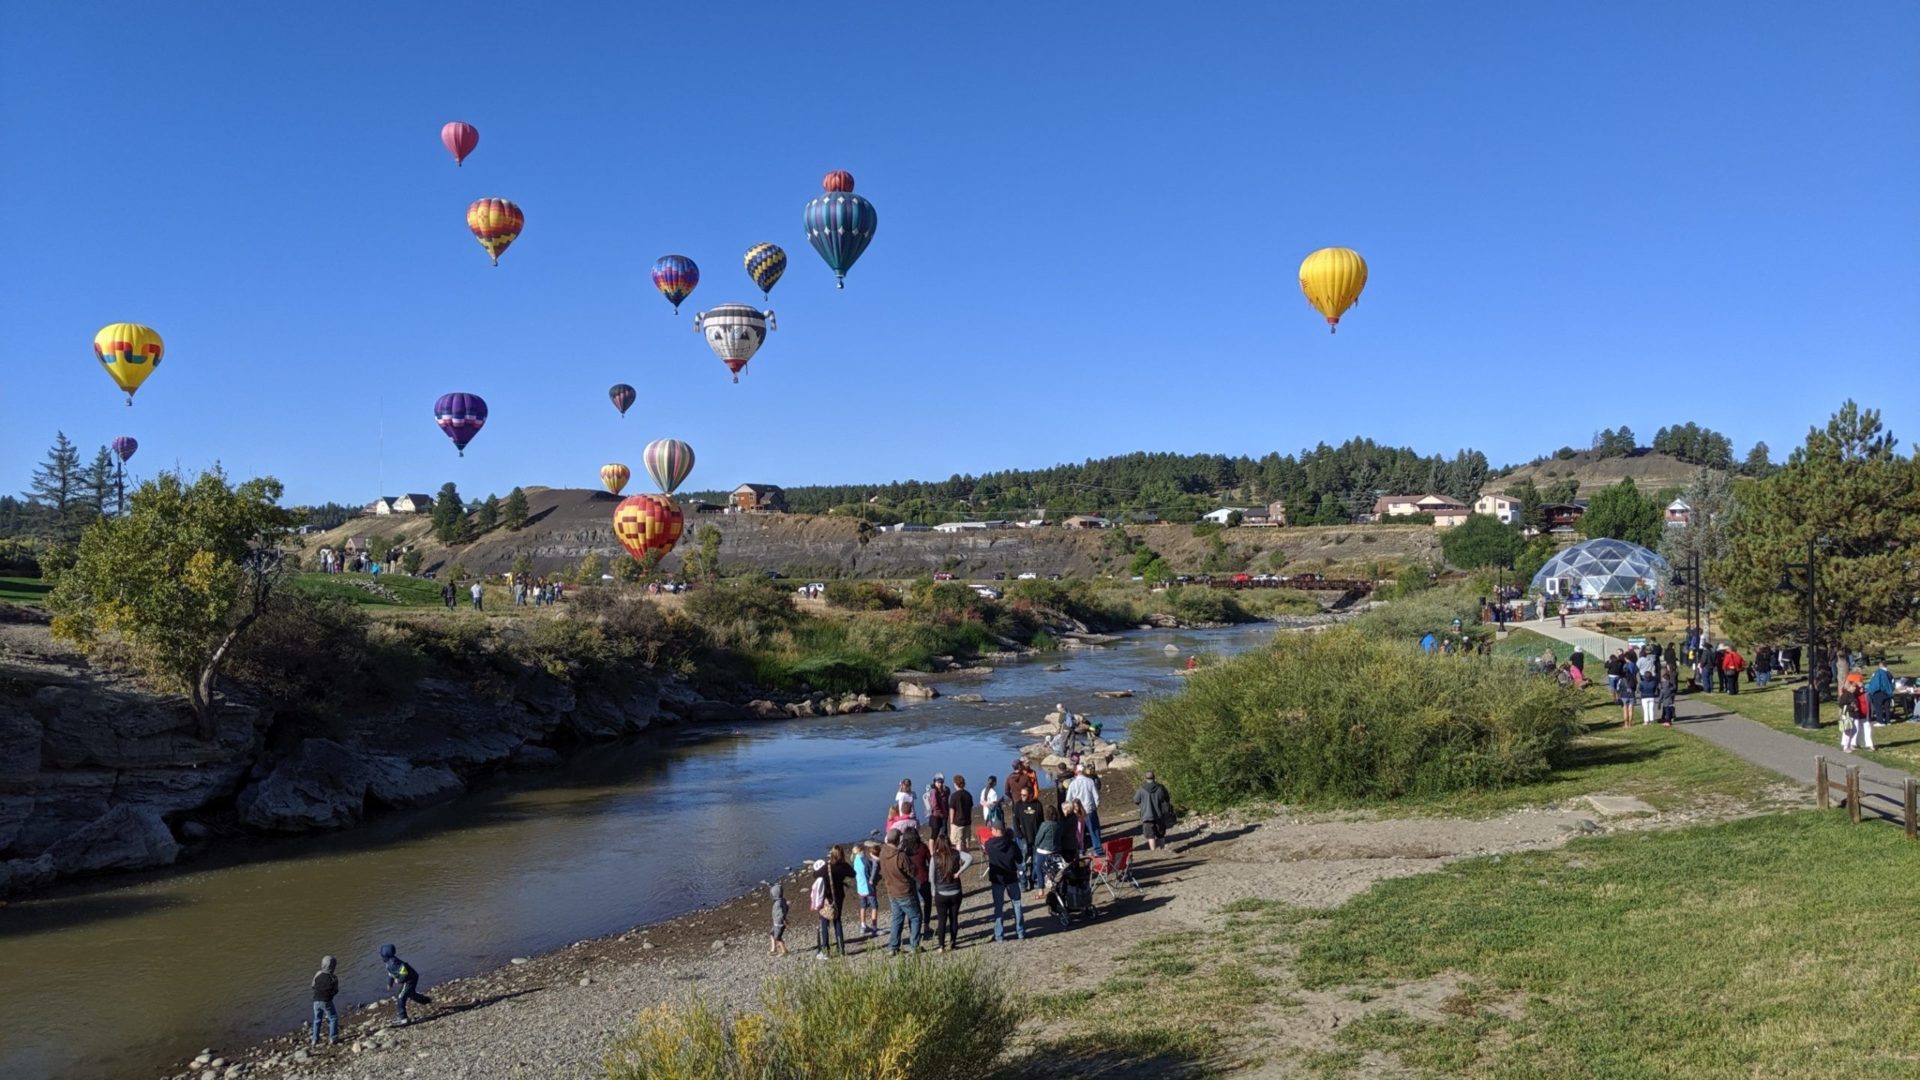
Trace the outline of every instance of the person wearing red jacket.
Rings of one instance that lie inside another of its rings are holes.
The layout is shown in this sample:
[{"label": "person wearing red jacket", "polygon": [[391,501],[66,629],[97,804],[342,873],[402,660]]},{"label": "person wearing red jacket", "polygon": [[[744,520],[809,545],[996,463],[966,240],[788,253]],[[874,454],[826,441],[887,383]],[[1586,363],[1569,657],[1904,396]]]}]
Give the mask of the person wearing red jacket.
[{"label": "person wearing red jacket", "polygon": [[1744,658],[1730,645],[1725,648],[1721,661],[1722,683],[1723,692],[1730,694],[1738,694],[1740,678],[1746,666]]}]

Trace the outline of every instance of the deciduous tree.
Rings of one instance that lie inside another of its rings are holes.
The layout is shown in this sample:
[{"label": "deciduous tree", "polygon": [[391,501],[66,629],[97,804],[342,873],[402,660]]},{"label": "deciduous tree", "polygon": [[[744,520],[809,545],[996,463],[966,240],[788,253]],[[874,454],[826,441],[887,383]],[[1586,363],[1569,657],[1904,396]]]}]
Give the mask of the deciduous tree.
[{"label": "deciduous tree", "polygon": [[1526,544],[1518,528],[1501,523],[1495,516],[1475,513],[1470,515],[1464,523],[1443,533],[1441,537],[1442,548],[1449,563],[1464,569],[1511,566]]},{"label": "deciduous tree", "polygon": [[1590,501],[1578,524],[1578,532],[1589,538],[1611,537],[1650,547],[1659,543],[1664,525],[1664,514],[1660,506],[1640,493],[1632,478],[1628,477],[1598,492]]}]

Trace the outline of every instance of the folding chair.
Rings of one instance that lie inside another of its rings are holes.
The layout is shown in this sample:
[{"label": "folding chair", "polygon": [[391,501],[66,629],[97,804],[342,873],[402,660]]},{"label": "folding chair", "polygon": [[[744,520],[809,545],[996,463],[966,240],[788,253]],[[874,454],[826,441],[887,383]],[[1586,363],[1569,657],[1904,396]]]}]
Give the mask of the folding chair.
[{"label": "folding chair", "polygon": [[1134,837],[1120,837],[1104,840],[1105,854],[1092,857],[1090,869],[1097,882],[1109,888],[1110,899],[1117,900],[1117,893],[1114,887],[1116,881],[1128,884],[1138,891],[1143,889],[1131,870],[1134,841]]}]

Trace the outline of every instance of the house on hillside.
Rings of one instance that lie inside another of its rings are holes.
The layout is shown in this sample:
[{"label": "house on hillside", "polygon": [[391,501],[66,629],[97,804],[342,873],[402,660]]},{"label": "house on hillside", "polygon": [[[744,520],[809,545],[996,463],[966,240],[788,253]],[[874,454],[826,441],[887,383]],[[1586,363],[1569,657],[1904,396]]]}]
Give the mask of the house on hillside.
[{"label": "house on hillside", "polygon": [[425,494],[412,493],[396,497],[382,497],[367,506],[366,513],[383,516],[398,514],[422,514],[431,512],[433,505],[433,498]]},{"label": "house on hillside", "polygon": [[1472,511],[1463,503],[1448,496],[1433,494],[1420,495],[1390,495],[1378,497],[1374,505],[1372,519],[1381,523],[1392,518],[1419,515],[1432,515],[1436,528],[1448,528],[1463,524]]},{"label": "house on hillside", "polygon": [[1094,514],[1082,514],[1068,517],[1062,522],[1063,526],[1070,529],[1106,529],[1114,527],[1114,523],[1102,515]]},{"label": "house on hillside", "polygon": [[1277,527],[1287,525],[1287,509],[1285,503],[1280,500],[1274,500],[1268,504],[1267,513],[1269,524]]},{"label": "house on hillside", "polygon": [[933,531],[945,533],[954,533],[1009,528],[1009,522],[1002,520],[961,520],[941,523],[933,526]]},{"label": "house on hillside", "polygon": [[1232,517],[1237,514],[1243,521],[1246,516],[1255,512],[1249,508],[1237,507],[1221,507],[1202,516],[1203,521],[1221,525],[1227,525]]},{"label": "house on hillside", "polygon": [[392,513],[393,497],[381,497],[368,504],[363,512],[367,514],[387,515]]},{"label": "house on hillside", "polygon": [[769,512],[785,512],[787,508],[782,489],[776,485],[745,483],[734,489],[731,499],[732,505],[738,511]]},{"label": "house on hillside", "polygon": [[1689,503],[1682,498],[1676,498],[1666,507],[1665,516],[1665,524],[1670,527],[1679,526],[1684,526],[1690,523],[1692,509]]},{"label": "house on hillside", "polygon": [[1501,494],[1484,494],[1474,504],[1472,512],[1495,517],[1503,524],[1511,525],[1521,516],[1522,508],[1520,500]]},{"label": "house on hillside", "polygon": [[1552,534],[1564,535],[1573,533],[1587,506],[1587,500],[1576,500],[1569,503],[1553,503],[1545,505],[1542,509],[1547,521],[1547,531]]}]

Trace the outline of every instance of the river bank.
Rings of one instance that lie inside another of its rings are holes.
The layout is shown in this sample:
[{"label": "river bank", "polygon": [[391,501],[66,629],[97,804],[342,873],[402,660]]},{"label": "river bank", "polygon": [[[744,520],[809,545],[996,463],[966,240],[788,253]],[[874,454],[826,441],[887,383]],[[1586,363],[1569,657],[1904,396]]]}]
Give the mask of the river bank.
[{"label": "river bank", "polygon": [[[312,1049],[299,1032],[236,1048],[208,1047],[202,1059],[176,1063],[166,1075],[178,1080],[261,1078],[363,1080],[596,1075],[606,1045],[625,1031],[639,1009],[694,992],[727,1007],[750,1007],[765,979],[810,963],[814,919],[804,911],[805,873],[783,879],[790,903],[789,958],[768,957],[764,887],[700,912],[510,962],[483,974],[430,987],[437,1004],[405,1028],[390,1025],[390,1002],[359,1003],[343,1013],[342,1045]],[[1459,859],[1555,848],[1574,837],[1695,825],[1748,815],[1768,808],[1729,799],[1707,799],[1681,809],[1607,817],[1583,801],[1518,810],[1485,819],[1381,818],[1353,814],[1183,818],[1163,852],[1139,852],[1136,868],[1142,889],[1097,890],[1103,913],[1096,922],[1062,929],[1028,893],[1028,941],[994,943],[985,881],[979,868],[967,873],[959,957],[977,956],[1008,971],[1016,985],[1057,995],[1091,990],[1120,970],[1137,942],[1162,935],[1217,931],[1235,901],[1281,902],[1311,908],[1336,907],[1385,879],[1437,871]],[[1271,1061],[1275,1052],[1328,1049],[1342,1024],[1395,1010],[1410,1016],[1438,1016],[1459,986],[1445,977],[1379,994],[1301,993],[1276,1032],[1281,1046],[1220,1046],[1224,1065]],[[1133,776],[1119,771],[1107,777],[1108,836],[1132,835],[1138,825],[1129,800]],[[884,963],[885,930],[879,938],[851,937],[849,964]]]}]

